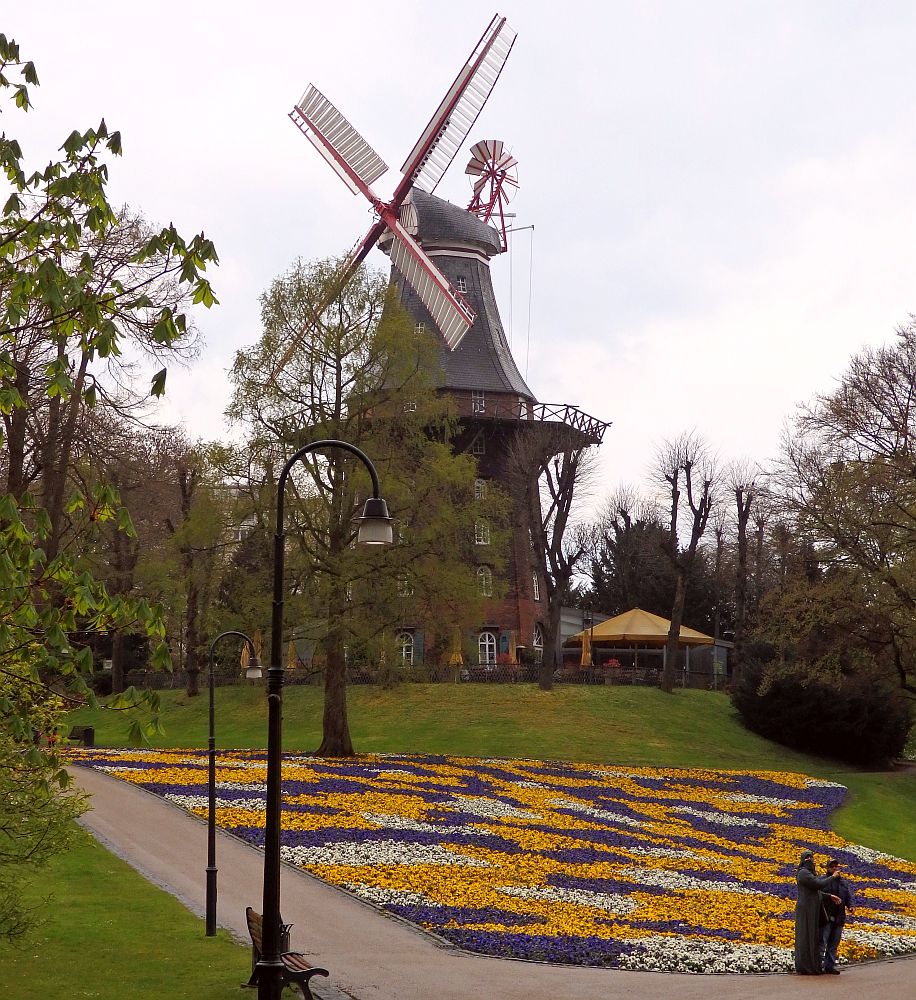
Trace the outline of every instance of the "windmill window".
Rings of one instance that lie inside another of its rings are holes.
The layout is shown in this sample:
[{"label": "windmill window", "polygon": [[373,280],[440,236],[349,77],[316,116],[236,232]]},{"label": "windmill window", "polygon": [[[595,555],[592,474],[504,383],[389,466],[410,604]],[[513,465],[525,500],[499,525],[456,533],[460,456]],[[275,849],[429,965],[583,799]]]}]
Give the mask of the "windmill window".
[{"label": "windmill window", "polygon": [[478,477],[475,481],[475,500],[480,501],[486,499],[487,495],[487,481]]},{"label": "windmill window", "polygon": [[410,400],[405,402],[403,408],[405,412],[416,412],[417,408],[417,404],[416,400]]},{"label": "windmill window", "polygon": [[420,321],[416,323],[415,330],[415,334],[419,335],[424,333],[426,329],[426,325],[424,321]]},{"label": "windmill window", "polygon": [[471,452],[475,455],[483,455],[486,453],[485,440],[483,434],[479,434],[472,443]]},{"label": "windmill window", "polygon": [[481,390],[472,390],[472,412],[476,414],[481,414],[486,412],[486,402],[485,393]]},{"label": "windmill window", "polygon": [[544,633],[543,628],[540,623],[536,623],[533,632],[533,645],[536,662],[540,662],[543,658],[544,646]]},{"label": "windmill window", "polygon": [[492,631],[482,631],[479,636],[478,644],[480,665],[495,666],[496,658],[497,641],[496,636]]},{"label": "windmill window", "polygon": [[402,663],[409,666],[413,664],[414,660],[414,638],[412,633],[405,631],[398,633],[396,638],[397,654]]},{"label": "windmill window", "polygon": [[490,545],[490,527],[488,522],[480,520],[475,522],[475,544],[480,545]]},{"label": "windmill window", "polygon": [[412,596],[413,592],[413,585],[409,578],[406,574],[403,574],[398,577],[397,586],[398,595],[403,598]]},{"label": "windmill window", "polygon": [[467,282],[465,276],[458,276],[456,279],[456,288],[458,292],[463,294],[467,292]]},{"label": "windmill window", "polygon": [[532,577],[533,599],[536,601],[540,601],[540,595],[539,578],[537,572],[535,571]]},{"label": "windmill window", "polygon": [[477,570],[478,589],[481,596],[486,597],[492,597],[493,581],[493,577],[492,570],[487,566],[480,566]]},{"label": "windmill window", "polygon": [[347,601],[351,602],[353,598],[352,582],[347,582],[345,588],[345,596]]}]

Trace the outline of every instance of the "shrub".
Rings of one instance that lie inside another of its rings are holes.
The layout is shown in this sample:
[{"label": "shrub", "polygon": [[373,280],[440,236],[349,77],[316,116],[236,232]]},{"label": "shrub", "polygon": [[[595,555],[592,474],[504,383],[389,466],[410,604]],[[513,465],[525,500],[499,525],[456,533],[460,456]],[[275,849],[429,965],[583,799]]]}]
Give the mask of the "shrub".
[{"label": "shrub", "polygon": [[859,654],[853,669],[840,671],[823,662],[787,661],[777,657],[773,648],[761,643],[748,647],[739,680],[732,691],[733,703],[750,729],[785,746],[858,764],[883,763],[903,753],[912,722],[912,711],[909,699],[892,677],[880,670],[866,654]]}]

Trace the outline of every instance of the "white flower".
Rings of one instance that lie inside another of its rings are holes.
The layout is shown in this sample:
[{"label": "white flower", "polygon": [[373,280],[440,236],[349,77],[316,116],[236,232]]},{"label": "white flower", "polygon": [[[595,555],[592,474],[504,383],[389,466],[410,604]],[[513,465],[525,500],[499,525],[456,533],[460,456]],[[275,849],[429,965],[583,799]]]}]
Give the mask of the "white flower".
[{"label": "white flower", "polygon": [[459,833],[479,835],[480,831],[471,826],[461,825],[450,825],[434,824],[415,820],[398,815],[378,814],[364,812],[360,815],[368,821],[380,827],[395,830],[403,830],[444,834],[452,834]]},{"label": "white flower", "polygon": [[671,811],[697,817],[718,824],[728,826],[751,826],[762,827],[766,825],[756,820],[743,816],[715,811],[699,810],[689,806],[673,806]]},{"label": "white flower", "polygon": [[789,972],[793,966],[793,949],[700,938],[652,935],[634,941],[634,952],[620,955],[620,967],[632,970],[697,973],[702,974],[725,973],[762,973],[778,971]]},{"label": "white flower", "polygon": [[434,901],[420,893],[401,891],[385,887],[367,885],[360,883],[347,882],[342,884],[346,889],[362,899],[381,907],[386,904],[403,905],[419,905],[435,907],[441,907],[443,904]]},{"label": "white flower", "polygon": [[446,809],[450,805],[460,811],[487,818],[506,818],[539,819],[539,814],[512,806],[499,800],[465,796],[453,796],[445,806]]},{"label": "white flower", "polygon": [[579,801],[565,798],[554,798],[547,803],[552,807],[570,809],[601,821],[638,828],[644,826],[643,822],[625,815],[588,806]]},{"label": "white flower", "polygon": [[748,803],[764,805],[771,805],[776,807],[797,808],[801,806],[808,805],[795,799],[787,799],[772,797],[749,794],[733,793],[725,793],[719,797],[728,801],[738,803]]},{"label": "white flower", "polygon": [[396,865],[409,866],[428,865],[490,867],[487,862],[468,857],[440,846],[387,840],[381,841],[345,842],[314,846],[280,847],[283,860],[301,866],[335,865],[361,867],[380,865]]},{"label": "white flower", "polygon": [[848,923],[844,931],[845,938],[875,949],[882,954],[902,954],[913,951],[916,946],[916,936],[873,929],[874,925],[864,925],[857,923],[851,927]]},{"label": "white flower", "polygon": [[552,886],[504,886],[496,888],[498,892],[520,898],[577,904],[590,906],[624,916],[632,912],[637,906],[636,902],[618,894],[596,892],[585,890],[571,889]]},{"label": "white flower", "polygon": [[767,895],[764,893],[737,882],[722,882],[714,880],[697,878],[678,872],[657,869],[623,868],[619,871],[619,878],[638,884],[668,889],[691,889],[709,892],[722,892],[752,895]]}]

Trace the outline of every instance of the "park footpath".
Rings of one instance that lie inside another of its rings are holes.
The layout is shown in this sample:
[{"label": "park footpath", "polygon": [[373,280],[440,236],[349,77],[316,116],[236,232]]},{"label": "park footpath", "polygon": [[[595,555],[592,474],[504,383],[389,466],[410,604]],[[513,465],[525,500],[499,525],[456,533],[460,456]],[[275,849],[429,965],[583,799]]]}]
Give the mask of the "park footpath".
[{"label": "park footpath", "polygon": [[[286,864],[281,874],[281,909],[284,921],[292,923],[291,948],[305,954],[311,963],[329,969],[330,979],[314,978],[312,990],[322,1000],[550,1000],[560,997],[576,1000],[754,1000],[812,998],[838,1000],[916,1000],[916,958],[907,958],[861,964],[844,970],[840,977],[691,975],[564,967],[471,955],[441,943],[399,919],[382,914],[373,907]],[[207,824],[147,791],[97,771],[76,767],[71,770],[79,787],[92,794],[92,809],[80,820],[98,841],[156,884],[173,894],[197,915],[204,916]],[[217,843],[218,889],[218,924],[249,944],[244,908],[261,909],[263,862],[262,852],[220,831]]]}]

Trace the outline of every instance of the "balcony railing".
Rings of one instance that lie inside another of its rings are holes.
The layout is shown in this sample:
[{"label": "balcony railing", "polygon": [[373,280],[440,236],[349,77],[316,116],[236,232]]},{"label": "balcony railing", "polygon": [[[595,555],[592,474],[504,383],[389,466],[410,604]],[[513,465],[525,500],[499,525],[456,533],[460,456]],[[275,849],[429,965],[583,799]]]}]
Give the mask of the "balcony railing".
[{"label": "balcony railing", "polygon": [[459,416],[477,419],[507,420],[529,422],[557,423],[571,428],[581,433],[590,443],[600,444],[610,423],[590,416],[573,405],[531,402],[522,398],[505,395],[487,395],[483,399],[477,394],[452,392],[451,397],[457,404]]}]

